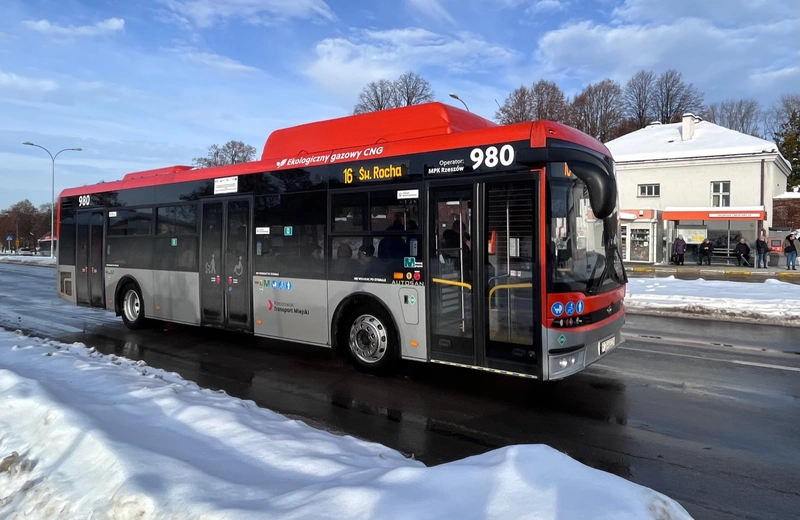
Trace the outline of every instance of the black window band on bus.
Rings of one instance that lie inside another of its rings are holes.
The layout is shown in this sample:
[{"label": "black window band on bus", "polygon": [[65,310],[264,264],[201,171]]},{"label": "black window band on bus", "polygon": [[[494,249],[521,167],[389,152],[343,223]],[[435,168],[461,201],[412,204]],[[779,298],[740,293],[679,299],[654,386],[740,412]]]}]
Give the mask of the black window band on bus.
[{"label": "black window band on bus", "polygon": [[140,208],[138,209],[115,209],[108,212],[108,221],[107,236],[139,236],[151,234],[151,225],[153,218],[153,208]]},{"label": "black window band on bus", "polygon": [[315,279],[325,279],[325,252],[327,209],[327,191],[317,191],[315,192],[296,192],[257,196],[255,200],[253,235],[253,264],[255,273],[270,273],[284,277]]},{"label": "black window band on bus", "polygon": [[589,192],[589,201],[596,218],[603,219],[611,215],[616,208],[617,190],[612,166],[601,156],[594,152],[567,142],[548,138],[548,147],[529,149],[520,151],[517,158],[518,162],[531,166],[538,164],[552,162],[562,162],[567,163],[571,171],[582,181],[587,185]]}]

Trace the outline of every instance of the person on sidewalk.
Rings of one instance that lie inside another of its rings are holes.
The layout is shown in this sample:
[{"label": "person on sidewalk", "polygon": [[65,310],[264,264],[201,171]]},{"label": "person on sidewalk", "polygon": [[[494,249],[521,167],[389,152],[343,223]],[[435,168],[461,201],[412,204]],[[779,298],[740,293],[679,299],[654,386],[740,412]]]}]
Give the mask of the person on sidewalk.
[{"label": "person on sidewalk", "polygon": [[745,265],[751,268],[750,259],[750,248],[745,239],[741,238],[739,242],[736,246],[734,250],[737,260],[737,266]]},{"label": "person on sidewalk", "polygon": [[769,247],[767,241],[766,236],[762,233],[756,241],[755,245],[757,256],[757,268],[762,268],[762,262],[763,264],[763,268],[767,268],[767,256],[769,252]]},{"label": "person on sidewalk", "polygon": [[702,265],[705,257],[709,266],[711,265],[711,258],[713,251],[713,246],[707,237],[698,247],[699,258],[698,265]]},{"label": "person on sidewalk", "polygon": [[686,249],[686,244],[682,236],[683,235],[679,235],[673,245],[673,250],[674,260],[676,265],[684,265],[684,257]]},{"label": "person on sidewalk", "polygon": [[796,270],[796,264],[798,248],[798,242],[793,232],[791,234],[787,236],[784,242],[783,247],[784,253],[787,258],[787,270]]}]

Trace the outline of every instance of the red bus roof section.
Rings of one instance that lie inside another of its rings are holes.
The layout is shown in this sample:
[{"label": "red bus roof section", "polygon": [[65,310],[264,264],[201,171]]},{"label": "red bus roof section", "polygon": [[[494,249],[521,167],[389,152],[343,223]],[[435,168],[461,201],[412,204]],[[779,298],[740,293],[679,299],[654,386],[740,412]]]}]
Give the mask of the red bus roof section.
[{"label": "red bus roof section", "polygon": [[328,151],[444,135],[468,131],[497,127],[497,124],[477,115],[443,103],[433,102],[339,118],[306,124],[274,131],[267,140],[262,155],[262,161],[277,157],[291,157]]},{"label": "red bus roof section", "polygon": [[65,189],[58,198],[180,182],[203,180],[247,174],[352,161],[363,158],[376,159],[433,151],[528,140],[534,148],[545,147],[547,138],[556,138],[574,142],[610,157],[608,149],[597,140],[571,127],[550,121],[530,122],[501,126],[470,112],[442,103],[435,102],[311,123],[274,131],[268,138],[260,161],[209,168],[198,169],[181,165],[126,174],[121,180]]}]

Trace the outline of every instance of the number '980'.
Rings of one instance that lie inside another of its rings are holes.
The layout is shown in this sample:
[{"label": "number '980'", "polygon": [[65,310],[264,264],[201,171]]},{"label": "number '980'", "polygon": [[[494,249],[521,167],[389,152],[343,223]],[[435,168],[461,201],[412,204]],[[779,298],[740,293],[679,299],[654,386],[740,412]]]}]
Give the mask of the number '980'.
[{"label": "number '980'", "polygon": [[479,168],[482,164],[489,168],[497,167],[499,164],[503,166],[510,166],[514,161],[514,148],[509,143],[498,148],[494,146],[490,146],[484,149],[480,148],[473,148],[470,153],[470,158],[473,162],[473,170]]},{"label": "number '980'", "polygon": [[91,196],[89,195],[82,195],[78,197],[78,202],[79,206],[86,206],[90,205],[91,201]]}]

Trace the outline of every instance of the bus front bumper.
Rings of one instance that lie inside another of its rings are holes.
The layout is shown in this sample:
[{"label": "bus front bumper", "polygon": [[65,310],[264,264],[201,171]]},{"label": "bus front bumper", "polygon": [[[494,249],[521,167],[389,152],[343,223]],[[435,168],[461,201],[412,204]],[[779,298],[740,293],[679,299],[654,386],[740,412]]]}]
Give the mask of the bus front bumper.
[{"label": "bus front bumper", "polygon": [[581,371],[601,358],[606,356],[615,349],[624,341],[621,332],[624,321],[624,308],[616,315],[597,325],[573,328],[544,328],[546,351],[543,379],[548,380],[557,380]]}]

